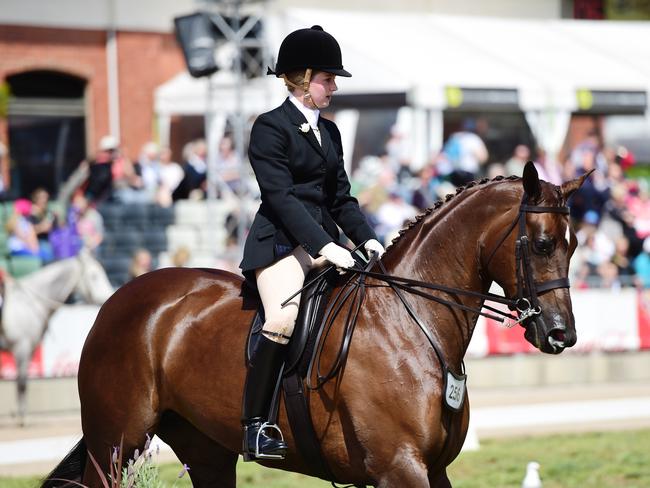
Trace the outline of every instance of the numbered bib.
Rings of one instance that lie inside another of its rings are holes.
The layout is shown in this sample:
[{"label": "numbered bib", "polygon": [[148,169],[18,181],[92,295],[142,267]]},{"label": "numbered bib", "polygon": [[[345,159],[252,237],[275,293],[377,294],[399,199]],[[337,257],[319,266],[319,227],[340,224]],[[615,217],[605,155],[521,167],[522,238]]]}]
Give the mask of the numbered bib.
[{"label": "numbered bib", "polygon": [[445,396],[444,394],[445,404],[454,411],[458,411],[462,408],[465,396],[466,388],[466,383],[467,375],[457,375],[447,369],[446,373]]}]

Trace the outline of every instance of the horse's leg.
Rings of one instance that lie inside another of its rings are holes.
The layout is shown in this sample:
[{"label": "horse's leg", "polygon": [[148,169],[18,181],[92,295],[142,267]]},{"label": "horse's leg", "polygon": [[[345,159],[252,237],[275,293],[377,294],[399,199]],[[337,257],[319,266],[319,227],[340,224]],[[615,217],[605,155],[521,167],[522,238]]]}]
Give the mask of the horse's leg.
[{"label": "horse's leg", "polygon": [[419,455],[416,449],[406,446],[397,449],[388,465],[368,466],[371,471],[381,471],[373,476],[378,480],[377,488],[399,488],[403,487],[416,488],[429,488],[432,486],[429,481],[427,467]]},{"label": "horse's leg", "polygon": [[[142,451],[148,435],[153,436],[157,428],[159,417],[155,404],[156,391],[150,387],[136,388],[123,376],[116,378],[113,384],[108,384],[106,379],[91,376],[80,376],[79,387],[82,403],[81,414],[84,437],[89,454],[93,456],[99,465],[102,472],[109,474],[113,450],[122,442],[121,459],[124,467],[132,457],[136,448]],[[92,488],[101,486],[99,471],[89,458],[84,473],[83,484]],[[101,371],[100,367],[95,371]]]},{"label": "horse's leg", "polygon": [[[110,471],[113,454],[122,441],[122,449],[117,458],[116,465],[124,468],[132,458],[136,449],[143,450],[147,435],[153,436],[155,428],[146,429],[135,423],[124,421],[123,428],[118,427],[119,424],[113,423],[109,417],[98,416],[95,420],[97,424],[93,427],[97,430],[91,435],[85,434],[90,430],[84,425],[84,435],[89,455],[83,475],[83,484],[89,488],[102,487],[100,470],[107,478]],[[93,456],[99,468],[89,459]],[[99,427],[100,422],[106,422],[107,425]]]},{"label": "horse's leg", "polygon": [[157,435],[172,447],[181,462],[189,467],[189,474],[195,488],[209,487],[224,488],[236,488],[236,466],[238,454],[227,450],[200,431],[184,418],[174,412],[168,411],[163,414],[158,430]]},{"label": "horse's leg", "polygon": [[28,370],[31,357],[33,351],[31,345],[26,343],[20,343],[12,351],[15,359],[17,375],[16,381],[17,403],[17,416],[18,422],[21,427],[24,427],[27,409],[27,382]]}]

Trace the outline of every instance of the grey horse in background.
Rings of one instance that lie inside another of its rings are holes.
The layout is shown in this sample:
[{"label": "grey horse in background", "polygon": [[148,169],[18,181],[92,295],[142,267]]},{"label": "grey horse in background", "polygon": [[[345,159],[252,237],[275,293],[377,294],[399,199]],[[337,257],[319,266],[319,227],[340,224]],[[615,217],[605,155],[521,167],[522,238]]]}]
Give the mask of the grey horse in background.
[{"label": "grey horse in background", "polygon": [[4,298],[0,328],[0,350],[10,351],[15,358],[17,374],[17,413],[19,425],[24,425],[26,412],[26,395],[28,366],[35,350],[45,334],[50,317],[60,308],[73,292],[78,293],[84,301],[91,304],[102,305],[114,292],[104,269],[88,250],[83,249],[78,256],[55,262],[19,279],[5,278],[4,289]]}]

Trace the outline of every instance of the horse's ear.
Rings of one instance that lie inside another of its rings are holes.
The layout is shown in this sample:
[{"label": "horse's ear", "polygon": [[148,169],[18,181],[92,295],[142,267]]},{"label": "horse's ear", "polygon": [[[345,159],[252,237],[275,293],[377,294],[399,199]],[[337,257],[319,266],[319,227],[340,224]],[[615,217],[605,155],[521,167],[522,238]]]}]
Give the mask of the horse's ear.
[{"label": "horse's ear", "polygon": [[541,194],[541,187],[539,178],[538,173],[532,161],[528,161],[524,167],[523,176],[523,181],[524,189],[529,198],[531,202],[536,200]]},{"label": "horse's ear", "polygon": [[581,187],[584,182],[591,174],[596,169],[593,169],[574,179],[564,183],[561,186],[561,190],[565,201],[576,191]]}]

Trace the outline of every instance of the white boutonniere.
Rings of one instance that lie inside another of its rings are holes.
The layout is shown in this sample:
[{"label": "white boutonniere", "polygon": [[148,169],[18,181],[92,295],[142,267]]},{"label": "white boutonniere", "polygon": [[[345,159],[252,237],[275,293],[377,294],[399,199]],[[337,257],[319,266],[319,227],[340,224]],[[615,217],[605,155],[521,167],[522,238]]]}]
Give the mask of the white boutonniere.
[{"label": "white boutonniere", "polygon": [[308,133],[311,127],[310,126],[308,123],[303,123],[297,128],[303,133]]}]

